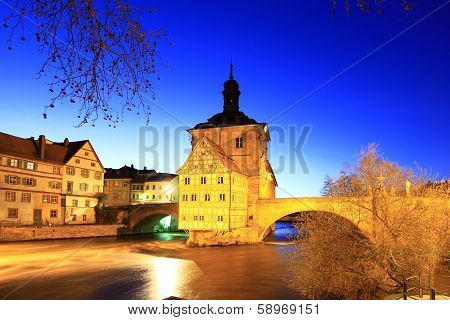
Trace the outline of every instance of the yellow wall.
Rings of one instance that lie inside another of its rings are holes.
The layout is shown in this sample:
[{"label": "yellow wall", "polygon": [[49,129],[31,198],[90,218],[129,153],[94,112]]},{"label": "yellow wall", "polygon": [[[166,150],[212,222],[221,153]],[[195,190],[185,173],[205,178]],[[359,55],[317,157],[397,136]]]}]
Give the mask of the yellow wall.
[{"label": "yellow wall", "polygon": [[[160,181],[152,182],[150,181],[138,183],[134,182],[131,183],[131,204],[159,203],[163,203],[178,202],[178,178],[176,177],[169,181]],[[134,190],[132,185],[141,186],[143,190]]]},{"label": "yellow wall", "polygon": [[[66,205],[65,216],[65,223],[72,224],[95,223],[95,212],[94,208],[97,204],[97,196],[98,192],[102,192],[104,183],[103,177],[104,171],[96,157],[93,149],[89,142],[86,143],[64,166],[63,173],[63,186],[62,191],[65,196]],[[82,169],[89,171],[88,177],[82,177]],[[68,174],[68,167],[75,169],[75,174]],[[72,192],[68,192],[68,182],[72,182]],[[81,189],[81,183],[87,184],[86,192]],[[96,178],[95,172],[98,172],[100,178]],[[75,207],[74,200],[78,202]],[[87,200],[89,203],[87,207]],[[74,216],[76,217],[74,221]]]}]

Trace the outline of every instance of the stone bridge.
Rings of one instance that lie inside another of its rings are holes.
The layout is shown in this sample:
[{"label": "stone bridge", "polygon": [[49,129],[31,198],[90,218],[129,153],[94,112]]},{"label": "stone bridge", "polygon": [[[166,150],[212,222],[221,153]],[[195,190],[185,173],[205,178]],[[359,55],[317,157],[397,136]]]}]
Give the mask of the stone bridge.
[{"label": "stone bridge", "polygon": [[133,205],[113,207],[105,207],[105,210],[115,210],[123,212],[124,221],[127,226],[125,232],[125,233],[129,233],[134,231],[137,226],[142,223],[149,219],[159,217],[164,218],[162,217],[170,215],[178,218],[178,203],[153,203],[151,204],[147,204]]},{"label": "stone bridge", "polygon": [[349,204],[345,204],[343,201],[339,201],[335,198],[319,197],[306,197],[304,198],[283,198],[263,199],[257,200],[256,211],[256,225],[260,228],[258,241],[262,241],[267,234],[271,231],[270,229],[275,222],[280,219],[291,214],[299,212],[327,212],[341,216],[355,223],[361,230],[365,234],[369,236],[372,234],[372,216],[367,213],[360,210],[355,210],[355,207],[350,208]]}]

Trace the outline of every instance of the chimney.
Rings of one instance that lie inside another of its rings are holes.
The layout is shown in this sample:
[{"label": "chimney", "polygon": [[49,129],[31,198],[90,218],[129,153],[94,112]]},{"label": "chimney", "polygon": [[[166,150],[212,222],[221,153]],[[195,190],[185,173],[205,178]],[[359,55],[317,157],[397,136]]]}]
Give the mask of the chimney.
[{"label": "chimney", "polygon": [[45,137],[44,135],[40,135],[39,138],[39,157],[42,159],[44,159],[45,153],[45,146],[46,142]]},{"label": "chimney", "polygon": [[66,147],[69,145],[69,141],[67,137],[66,139],[65,137],[63,145]]},{"label": "chimney", "polygon": [[145,167],[144,165],[144,171],[148,170],[147,169],[146,165]]},{"label": "chimney", "polygon": [[131,163],[131,168],[134,169],[134,165],[132,164]]}]

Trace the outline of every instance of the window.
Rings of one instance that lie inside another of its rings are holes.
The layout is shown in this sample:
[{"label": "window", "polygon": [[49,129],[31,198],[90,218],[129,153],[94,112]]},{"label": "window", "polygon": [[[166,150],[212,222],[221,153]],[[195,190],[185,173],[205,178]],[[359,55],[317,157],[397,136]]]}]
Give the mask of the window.
[{"label": "window", "polygon": [[70,194],[73,192],[73,182],[71,181],[67,181],[67,193]]},{"label": "window", "polygon": [[224,183],[224,179],[223,176],[219,176],[218,179],[218,184],[223,184]]},{"label": "window", "polygon": [[183,194],[182,196],[182,200],[184,201],[188,201],[188,195],[187,194]]},{"label": "window", "polygon": [[94,185],[93,187],[93,191],[96,192],[100,192],[100,185]]},{"label": "window", "polygon": [[66,167],[66,173],[69,175],[74,175],[75,173],[75,168],[71,166],[67,166],[69,167]]},{"label": "window", "polygon": [[194,221],[197,221],[198,220],[198,216],[194,216]]},{"label": "window", "polygon": [[152,198],[153,200],[157,198],[156,197],[153,193]]},{"label": "window", "polygon": [[156,185],[152,185],[152,190],[155,190],[156,189]]},{"label": "window", "polygon": [[219,197],[220,202],[221,201],[225,201],[225,194],[220,194]]},{"label": "window", "polygon": [[127,187],[128,186],[128,182],[126,181],[123,182],[123,187]]},{"label": "window", "polygon": [[16,193],[14,192],[6,192],[6,201],[14,202],[16,199]]},{"label": "window", "polygon": [[61,174],[61,168],[56,166],[54,166],[53,169],[53,173],[59,175]]},{"label": "window", "polygon": [[149,185],[146,185],[145,189],[148,190],[149,190]]},{"label": "window", "polygon": [[85,223],[87,220],[87,215],[83,215],[83,216],[82,218]]},{"label": "window", "polygon": [[115,181],[114,182],[114,187],[118,187],[119,185],[119,181],[117,180]]},{"label": "window", "polygon": [[6,176],[7,178],[7,183],[12,184],[18,184],[18,177],[16,176]]},{"label": "window", "polygon": [[160,186],[159,184],[159,190],[163,189],[162,188],[161,184]]},{"label": "window", "polygon": [[217,219],[217,221],[222,222],[223,222],[223,216],[218,216]]},{"label": "window", "polygon": [[72,221],[76,221],[77,220],[77,216],[76,215],[72,215]]},{"label": "window", "polygon": [[243,137],[237,137],[235,140],[236,144],[236,148],[243,148]]},{"label": "window", "polygon": [[58,214],[58,211],[56,210],[50,210],[50,218],[57,218]]},{"label": "window", "polygon": [[87,156],[89,156],[89,152],[85,151],[84,155],[85,153],[85,156],[89,157]]},{"label": "window", "polygon": [[23,184],[26,186],[33,186],[35,185],[34,180],[33,178],[23,178]]},{"label": "window", "polygon": [[64,207],[66,206],[66,200],[67,199],[63,198],[61,200],[61,206]]},{"label": "window", "polygon": [[74,199],[72,201],[72,206],[74,207],[78,207],[78,200]]},{"label": "window", "polygon": [[8,159],[9,166],[14,167],[18,167],[18,160],[16,159]]},{"label": "window", "polygon": [[80,191],[87,191],[88,189],[88,185],[85,183],[80,183]]},{"label": "window", "polygon": [[206,177],[201,177],[201,184],[206,184]]},{"label": "window", "polygon": [[80,159],[77,159],[75,160],[76,164],[80,164]]},{"label": "window", "polygon": [[205,194],[205,201],[210,201],[210,194]]},{"label": "window", "polygon": [[202,221],[204,221],[204,216],[199,216],[199,220]]},{"label": "window", "polygon": [[89,176],[89,170],[85,169],[82,169],[81,172],[81,176],[85,178],[88,178]]},{"label": "window", "polygon": [[187,176],[184,180],[185,185],[189,185],[190,183],[190,178],[188,177]]},{"label": "window", "polygon": [[17,219],[18,217],[18,209],[16,208],[8,208],[8,218]]},{"label": "window", "polygon": [[21,201],[24,202],[31,202],[31,193],[22,193]]},{"label": "window", "polygon": [[133,201],[134,200],[136,195],[134,193],[132,196]]},{"label": "window", "polygon": [[43,195],[43,199],[42,202],[45,203],[49,203],[50,201],[50,195]]},{"label": "window", "polygon": [[85,200],[85,207],[90,207],[90,200]]},{"label": "window", "polygon": [[58,196],[55,195],[51,195],[50,198],[50,203],[54,204],[58,204]]},{"label": "window", "polygon": [[95,162],[91,162],[91,167],[96,167],[96,163]]},{"label": "window", "polygon": [[113,194],[113,198],[116,202],[118,199],[118,194],[116,193]]},{"label": "window", "polygon": [[26,162],[26,169],[31,170],[35,170],[35,163],[33,162]]},{"label": "window", "polygon": [[101,172],[95,171],[94,176],[95,179],[100,180],[101,178]]},{"label": "window", "polygon": [[49,187],[53,189],[58,189],[59,187],[59,183],[56,181],[50,181],[49,183]]},{"label": "window", "polygon": [[149,199],[149,195],[146,195],[146,199]]},{"label": "window", "polygon": [[195,194],[191,194],[191,201],[196,201],[197,199],[197,195]]}]

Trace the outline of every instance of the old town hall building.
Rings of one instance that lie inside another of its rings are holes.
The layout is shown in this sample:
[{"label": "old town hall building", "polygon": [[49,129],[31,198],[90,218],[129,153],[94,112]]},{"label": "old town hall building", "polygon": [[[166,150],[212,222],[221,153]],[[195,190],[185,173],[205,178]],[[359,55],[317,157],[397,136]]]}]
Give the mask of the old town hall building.
[{"label": "old town hall building", "polygon": [[230,64],[230,77],[224,84],[224,88],[222,92],[224,99],[223,111],[210,118],[207,122],[199,124],[187,131],[192,135],[192,151],[188,158],[178,171],[179,177],[179,228],[189,230],[191,237],[190,242],[199,242],[198,237],[208,238],[212,233],[220,231],[233,233],[234,230],[250,228],[254,225],[256,210],[256,200],[261,199],[274,198],[277,183],[270,164],[267,158],[267,143],[270,139],[267,123],[258,122],[244,114],[240,109],[239,102],[240,91],[238,82],[233,78],[233,68]]}]

